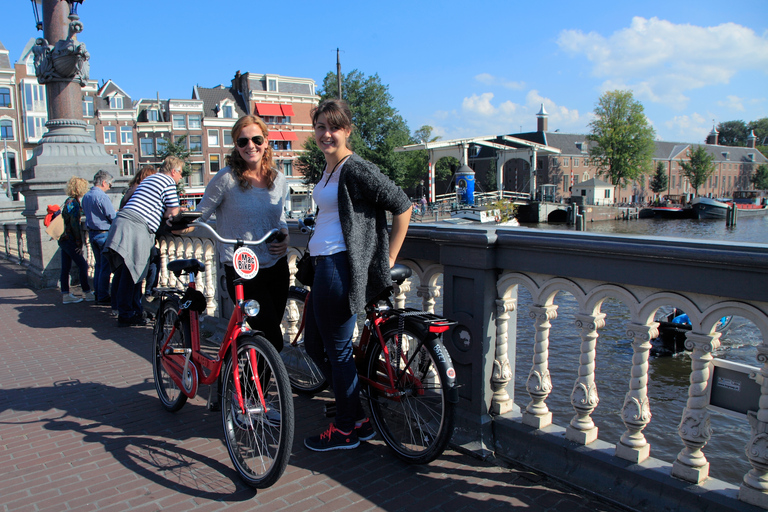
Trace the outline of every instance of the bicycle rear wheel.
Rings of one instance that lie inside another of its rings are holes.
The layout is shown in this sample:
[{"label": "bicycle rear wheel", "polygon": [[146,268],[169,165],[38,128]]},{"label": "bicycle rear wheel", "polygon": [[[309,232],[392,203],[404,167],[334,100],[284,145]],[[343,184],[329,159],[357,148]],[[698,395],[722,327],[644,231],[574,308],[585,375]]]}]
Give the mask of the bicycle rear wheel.
[{"label": "bicycle rear wheel", "polygon": [[[265,488],[271,486],[280,478],[286,468],[293,442],[294,428],[294,411],[289,379],[281,359],[272,344],[259,335],[245,335],[238,338],[237,359],[228,359],[223,376],[222,405],[222,418],[228,452],[235,467],[242,479],[252,488]],[[236,391],[234,369],[237,365],[245,412],[241,408]],[[262,405],[256,384],[257,374],[262,389],[266,410]]]},{"label": "bicycle rear wheel", "polygon": [[296,341],[296,346],[292,344],[299,329],[302,325],[305,303],[308,292],[305,288],[290,287],[286,308],[281,326],[284,338],[284,346],[280,354],[286,367],[293,390],[300,394],[313,395],[325,389],[328,385],[327,380],[310,356],[305,351],[303,331]]},{"label": "bicycle rear wheel", "polygon": [[[177,297],[171,297],[164,300],[158,312],[153,332],[152,354],[151,359],[153,366],[153,375],[157,393],[163,407],[170,412],[179,411],[185,404],[188,398],[179,388],[163,366],[161,350],[173,329],[178,316],[179,306],[179,301]],[[168,344],[168,348],[190,348],[190,327],[188,321],[182,321],[174,333]]]},{"label": "bicycle rear wheel", "polygon": [[[434,347],[439,341],[421,344],[418,336],[406,325],[399,343],[397,338],[398,326],[395,322],[383,326],[382,333],[390,358],[390,366],[396,378],[395,393],[389,394],[370,384],[366,384],[373,421],[386,444],[393,449],[398,457],[410,463],[422,464],[430,462],[441,455],[450,440],[453,431],[454,405],[448,400],[447,366],[440,362]],[[387,363],[378,339],[372,338],[364,369],[367,378],[386,387],[390,386],[387,369]],[[405,360],[396,357],[400,350]]]}]

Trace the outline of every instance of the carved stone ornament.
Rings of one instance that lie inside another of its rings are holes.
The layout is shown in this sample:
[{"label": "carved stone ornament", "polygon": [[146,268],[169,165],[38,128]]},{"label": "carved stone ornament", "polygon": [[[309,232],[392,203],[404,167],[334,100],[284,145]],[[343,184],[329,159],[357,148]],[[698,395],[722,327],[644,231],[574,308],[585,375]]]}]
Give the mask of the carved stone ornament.
[{"label": "carved stone ornament", "polygon": [[69,34],[67,39],[58,41],[54,46],[50,45],[46,39],[38,38],[33,49],[36,75],[40,84],[52,82],[79,82],[80,86],[85,86],[89,79],[89,54],[84,43],[78,42],[75,37],[77,33],[82,31],[83,27],[82,23],[77,19],[70,17]]}]

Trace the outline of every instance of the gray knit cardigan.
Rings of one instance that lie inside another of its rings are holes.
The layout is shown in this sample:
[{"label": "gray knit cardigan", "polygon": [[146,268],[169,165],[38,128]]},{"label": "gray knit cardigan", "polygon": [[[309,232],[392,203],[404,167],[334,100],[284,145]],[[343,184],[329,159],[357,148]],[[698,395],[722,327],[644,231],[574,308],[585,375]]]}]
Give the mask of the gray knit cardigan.
[{"label": "gray knit cardigan", "polygon": [[340,221],[349,260],[351,281],[349,299],[350,312],[355,313],[361,311],[367,302],[392,285],[389,267],[389,236],[385,211],[390,211],[394,216],[403,213],[411,207],[411,202],[406,193],[379,170],[377,166],[354,154],[343,165],[340,171],[338,194],[338,208]]}]

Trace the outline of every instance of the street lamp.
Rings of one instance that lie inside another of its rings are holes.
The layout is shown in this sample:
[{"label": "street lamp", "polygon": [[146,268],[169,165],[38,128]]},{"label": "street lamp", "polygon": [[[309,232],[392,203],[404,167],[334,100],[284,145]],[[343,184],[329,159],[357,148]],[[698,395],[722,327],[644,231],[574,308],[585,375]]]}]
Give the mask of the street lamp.
[{"label": "street lamp", "polygon": [[[43,20],[42,22],[40,11],[42,0],[31,0],[34,15],[35,19],[35,26],[38,31],[43,31]],[[77,16],[77,7],[85,0],[66,0],[70,5],[70,16]]]}]

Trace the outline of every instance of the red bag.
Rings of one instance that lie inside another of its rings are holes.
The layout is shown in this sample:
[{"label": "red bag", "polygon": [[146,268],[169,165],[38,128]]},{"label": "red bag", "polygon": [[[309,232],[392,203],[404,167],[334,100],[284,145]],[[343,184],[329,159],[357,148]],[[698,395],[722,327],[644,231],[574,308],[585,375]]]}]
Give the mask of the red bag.
[{"label": "red bag", "polygon": [[47,205],[47,214],[44,219],[44,227],[48,227],[53,219],[57,216],[61,214],[61,210],[60,206],[56,205]]}]

